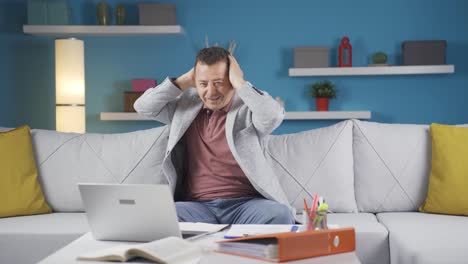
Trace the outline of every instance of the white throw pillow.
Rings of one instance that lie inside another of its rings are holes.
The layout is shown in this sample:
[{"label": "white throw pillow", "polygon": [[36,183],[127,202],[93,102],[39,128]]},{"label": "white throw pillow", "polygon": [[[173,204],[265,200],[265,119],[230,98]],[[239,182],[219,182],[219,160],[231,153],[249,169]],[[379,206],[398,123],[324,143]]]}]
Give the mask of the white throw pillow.
[{"label": "white throw pillow", "polygon": [[290,204],[300,212],[303,208],[303,198],[307,198],[309,205],[312,200],[311,195],[318,194],[323,196],[329,205],[331,210],[335,212],[357,212],[354,190],[353,156],[352,149],[352,121],[343,121],[334,125],[293,134],[274,136],[268,136],[266,144],[266,158],[272,165],[288,198]]},{"label": "white throw pillow", "polygon": [[416,211],[426,197],[431,159],[431,142],[428,125],[402,124],[387,124],[354,120],[354,138],[353,142],[355,175],[355,186],[357,204],[360,211],[373,213],[393,211]]},{"label": "white throw pillow", "polygon": [[64,133],[48,130],[33,129],[31,132],[33,145],[40,181],[47,201],[54,211],[65,212],[83,211],[81,199],[77,185],[80,182],[113,183],[144,183],[149,184],[168,183],[162,172],[161,167],[167,143],[168,127],[164,126],[156,128],[127,133],[113,134],[86,134]]}]

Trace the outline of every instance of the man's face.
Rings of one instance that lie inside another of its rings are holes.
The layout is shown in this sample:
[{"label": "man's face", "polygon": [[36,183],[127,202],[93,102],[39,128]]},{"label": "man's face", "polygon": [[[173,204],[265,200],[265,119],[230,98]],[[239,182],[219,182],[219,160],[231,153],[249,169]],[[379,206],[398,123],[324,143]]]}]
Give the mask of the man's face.
[{"label": "man's face", "polygon": [[198,62],[197,61],[195,72],[195,82],[197,91],[206,108],[213,110],[219,110],[229,103],[234,93],[234,90],[229,80],[226,62],[221,61],[212,65],[208,65]]}]

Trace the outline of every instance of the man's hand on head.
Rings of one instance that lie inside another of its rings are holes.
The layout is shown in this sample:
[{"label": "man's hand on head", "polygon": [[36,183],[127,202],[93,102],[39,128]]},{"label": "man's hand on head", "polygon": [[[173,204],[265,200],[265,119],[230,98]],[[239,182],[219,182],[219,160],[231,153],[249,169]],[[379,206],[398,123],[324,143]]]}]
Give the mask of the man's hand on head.
[{"label": "man's hand on head", "polygon": [[240,67],[240,66],[235,58],[231,55],[229,55],[230,66],[229,67],[229,79],[234,89],[240,89],[245,82],[243,78],[243,72]]},{"label": "man's hand on head", "polygon": [[191,87],[195,87],[195,83],[194,68],[191,68],[189,71],[180,76],[174,81],[177,86],[183,91]]}]

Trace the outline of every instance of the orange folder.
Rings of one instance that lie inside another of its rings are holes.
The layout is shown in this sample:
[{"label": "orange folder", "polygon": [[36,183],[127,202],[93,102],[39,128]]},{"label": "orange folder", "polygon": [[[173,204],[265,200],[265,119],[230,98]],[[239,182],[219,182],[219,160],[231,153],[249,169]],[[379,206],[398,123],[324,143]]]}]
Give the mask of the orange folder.
[{"label": "orange folder", "polygon": [[265,243],[272,245],[275,251],[275,257],[260,256],[255,254],[249,254],[253,247],[245,244],[236,243],[242,247],[245,247],[245,250],[239,250],[237,245],[235,250],[229,249],[223,250],[221,244],[217,251],[223,253],[259,259],[275,262],[282,262],[307,258],[334,254],[355,251],[355,229],[351,227],[345,228],[322,230],[307,231],[301,232],[288,232],[260,235],[256,235],[233,239],[229,240],[219,241],[220,244],[224,243],[247,242],[251,245],[258,243],[265,245]]}]

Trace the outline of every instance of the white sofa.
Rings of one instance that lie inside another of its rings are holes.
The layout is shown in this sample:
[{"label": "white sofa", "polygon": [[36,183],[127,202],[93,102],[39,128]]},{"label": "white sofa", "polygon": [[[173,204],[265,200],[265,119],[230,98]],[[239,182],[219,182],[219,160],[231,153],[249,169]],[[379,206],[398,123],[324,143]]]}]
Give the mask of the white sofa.
[{"label": "white sofa", "polygon": [[[356,231],[356,252],[362,263],[468,263],[468,217],[419,213],[417,209],[426,197],[431,157],[429,127],[425,125],[386,124],[349,120],[331,126],[292,134],[268,137],[265,141],[265,154],[277,173],[291,204],[300,212],[302,208],[302,198],[318,193],[324,196],[334,212],[328,216],[329,223],[344,226],[354,226]],[[166,183],[159,166],[164,158],[168,127],[161,127],[123,134],[86,134],[81,136],[42,130],[32,130],[33,145],[41,183],[47,200],[54,210],[52,214],[6,218],[0,219],[0,263],[36,263],[89,230],[75,183],[82,182]]]},{"label": "white sofa", "polygon": [[[160,127],[151,129],[119,134],[88,134],[60,133],[55,131],[32,129],[31,134],[34,154],[38,170],[39,178],[46,200],[55,212],[50,214],[4,218],[0,218],[0,263],[10,264],[35,263],[49,255],[90,230],[88,225],[76,183],[83,182],[167,184],[161,172],[161,164],[164,157],[169,127]],[[1,132],[9,129],[0,129]]]}]

